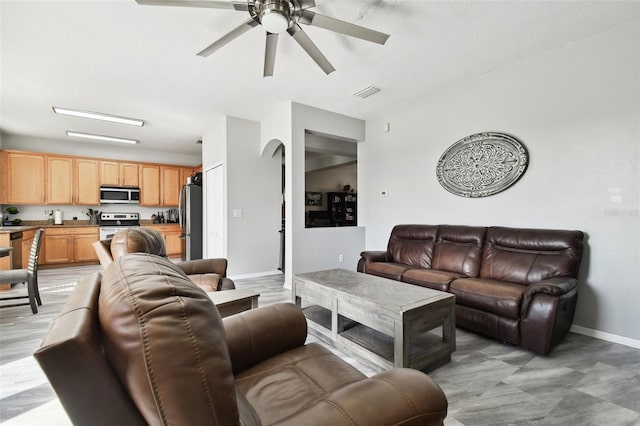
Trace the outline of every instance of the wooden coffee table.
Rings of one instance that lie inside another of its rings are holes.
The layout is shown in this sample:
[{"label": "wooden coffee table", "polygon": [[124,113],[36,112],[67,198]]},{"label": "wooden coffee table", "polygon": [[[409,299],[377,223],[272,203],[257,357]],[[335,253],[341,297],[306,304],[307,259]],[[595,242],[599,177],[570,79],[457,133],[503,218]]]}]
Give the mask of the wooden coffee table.
[{"label": "wooden coffee table", "polygon": [[448,362],[455,347],[455,297],[448,293],[348,270],[334,269],[295,275],[293,281],[293,298],[295,303],[302,308],[308,320],[308,326],[318,337],[364,362],[377,368],[407,367],[428,371]]},{"label": "wooden coffee table", "polygon": [[260,294],[250,290],[242,289],[233,289],[214,292],[208,292],[207,294],[213,302],[223,318],[235,314],[251,309],[257,308],[258,304],[258,298]]}]

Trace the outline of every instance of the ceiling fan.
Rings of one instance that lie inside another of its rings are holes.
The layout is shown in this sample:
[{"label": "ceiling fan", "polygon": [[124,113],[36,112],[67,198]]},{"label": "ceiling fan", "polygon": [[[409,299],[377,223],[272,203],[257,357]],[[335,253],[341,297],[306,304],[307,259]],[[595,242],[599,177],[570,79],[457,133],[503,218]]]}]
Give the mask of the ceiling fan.
[{"label": "ceiling fan", "polygon": [[360,26],[319,14],[309,10],[317,5],[315,0],[228,0],[135,0],[139,5],[176,6],[221,9],[227,9],[248,12],[250,16],[246,21],[201,51],[197,55],[206,57],[219,49],[254,27],[261,25],[266,31],[266,44],[263,76],[273,76],[278,37],[280,33],[286,31],[307,53],[327,75],[336,70],[300,26],[302,24],[322,28],[353,37],[383,45],[389,37],[389,35]]}]

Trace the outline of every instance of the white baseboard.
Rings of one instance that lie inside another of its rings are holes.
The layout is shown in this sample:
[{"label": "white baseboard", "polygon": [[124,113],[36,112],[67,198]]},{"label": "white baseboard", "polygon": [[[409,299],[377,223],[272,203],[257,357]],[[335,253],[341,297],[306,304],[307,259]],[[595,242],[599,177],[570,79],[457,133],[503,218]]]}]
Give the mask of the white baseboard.
[{"label": "white baseboard", "polygon": [[283,274],[280,270],[277,270],[273,271],[266,271],[255,273],[248,274],[244,274],[229,276],[227,277],[233,280],[239,279],[254,278],[267,276],[276,275],[281,275]]},{"label": "white baseboard", "polygon": [[616,343],[635,348],[640,348],[640,340],[628,338],[626,337],[613,334],[576,325],[571,325],[570,331],[580,334],[592,337],[611,342]]}]

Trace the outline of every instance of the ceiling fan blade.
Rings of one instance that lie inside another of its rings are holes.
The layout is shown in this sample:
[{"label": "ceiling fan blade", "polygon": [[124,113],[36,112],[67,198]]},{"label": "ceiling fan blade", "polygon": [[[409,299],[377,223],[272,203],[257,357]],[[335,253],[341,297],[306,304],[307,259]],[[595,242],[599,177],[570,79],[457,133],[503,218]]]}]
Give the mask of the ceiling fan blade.
[{"label": "ceiling fan blade", "polygon": [[303,10],[299,22],[305,24],[329,30],[353,37],[379,44],[384,44],[390,36],[387,34],[383,33],[360,26],[343,21],[323,15],[317,14],[308,10]]},{"label": "ceiling fan blade", "polygon": [[298,24],[294,24],[286,30],[294,39],[322,69],[327,75],[336,70],[327,59],[301,28]]},{"label": "ceiling fan blade", "polygon": [[298,0],[299,5],[302,10],[311,8],[325,4],[337,1],[338,0]]},{"label": "ceiling fan blade", "polygon": [[263,77],[273,76],[277,46],[278,38],[278,34],[271,33],[267,32],[266,40],[265,57]]},{"label": "ceiling fan blade", "polygon": [[135,0],[140,5],[168,6],[189,7],[207,8],[222,9],[226,9],[244,11],[248,11],[248,6],[247,2],[239,1],[209,0],[165,0],[167,1],[159,0]]},{"label": "ceiling fan blade", "polygon": [[227,44],[243,34],[255,26],[259,25],[252,17],[234,29],[207,47],[198,53],[197,54],[198,56],[207,57]]}]

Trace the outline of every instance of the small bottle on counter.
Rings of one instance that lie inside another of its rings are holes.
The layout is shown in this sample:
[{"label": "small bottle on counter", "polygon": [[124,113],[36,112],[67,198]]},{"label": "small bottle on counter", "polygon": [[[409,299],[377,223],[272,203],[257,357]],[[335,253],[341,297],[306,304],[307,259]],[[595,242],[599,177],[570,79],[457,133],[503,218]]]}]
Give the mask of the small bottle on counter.
[{"label": "small bottle on counter", "polygon": [[53,211],[51,211],[48,217],[47,221],[48,225],[53,225],[54,223]]}]

